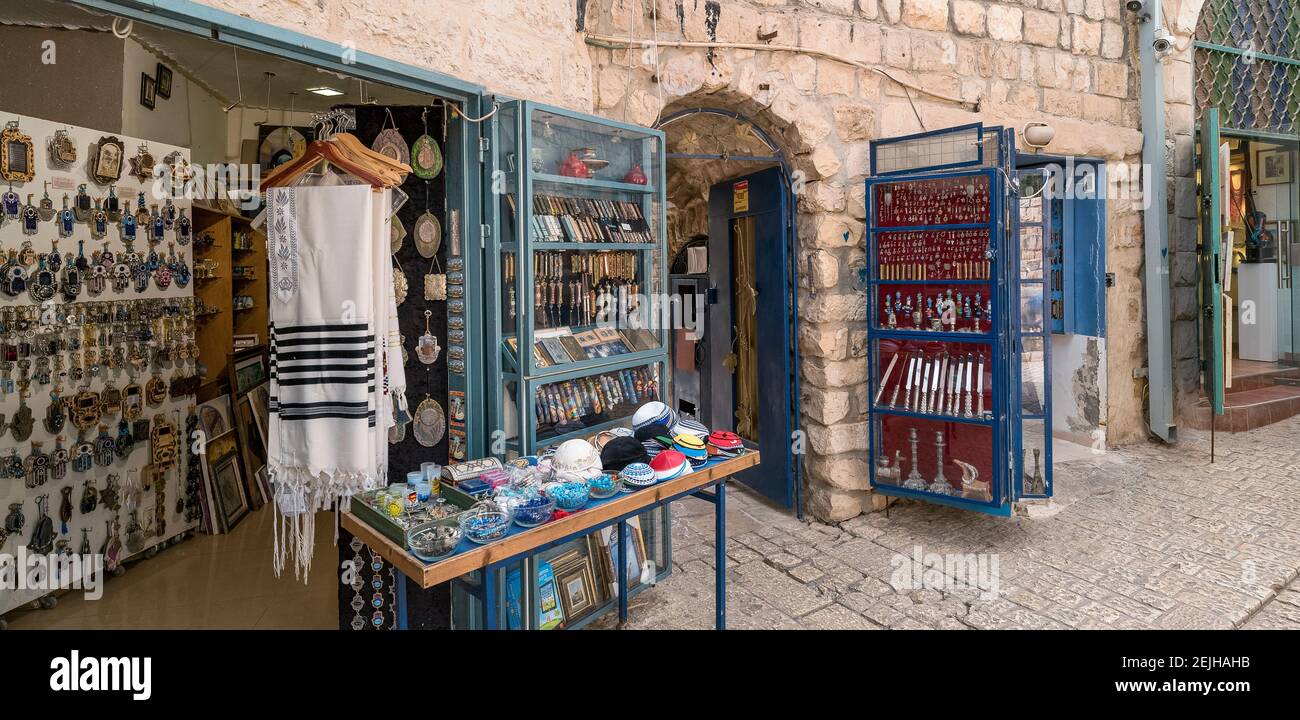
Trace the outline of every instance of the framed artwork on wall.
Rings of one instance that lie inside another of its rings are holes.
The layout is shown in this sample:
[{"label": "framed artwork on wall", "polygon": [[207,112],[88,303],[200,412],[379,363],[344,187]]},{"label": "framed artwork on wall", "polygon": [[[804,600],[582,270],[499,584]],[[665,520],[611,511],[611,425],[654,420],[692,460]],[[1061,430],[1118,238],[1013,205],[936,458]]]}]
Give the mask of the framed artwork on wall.
[{"label": "framed artwork on wall", "polygon": [[1256,182],[1260,185],[1268,185],[1290,183],[1292,179],[1292,154],[1288,149],[1279,147],[1262,149],[1256,153]]},{"label": "framed artwork on wall", "polygon": [[155,109],[156,101],[157,84],[154,78],[142,72],[141,77],[140,104],[151,110]]},{"label": "framed artwork on wall", "polygon": [[166,99],[170,99],[172,91],[173,74],[171,69],[161,62],[156,65],[156,90],[157,96]]},{"label": "framed artwork on wall", "polygon": [[232,399],[237,399],[268,380],[268,366],[264,346],[259,346],[240,351],[232,354],[228,363],[229,371],[229,383],[231,390]]}]

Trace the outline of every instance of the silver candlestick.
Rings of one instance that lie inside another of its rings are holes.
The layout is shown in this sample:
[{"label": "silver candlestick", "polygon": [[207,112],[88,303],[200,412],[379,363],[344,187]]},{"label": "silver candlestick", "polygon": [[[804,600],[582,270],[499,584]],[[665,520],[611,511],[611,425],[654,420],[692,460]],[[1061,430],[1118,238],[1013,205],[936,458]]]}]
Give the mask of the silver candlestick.
[{"label": "silver candlestick", "polygon": [[909,432],[909,441],[911,453],[911,469],[903,487],[914,490],[926,490],[927,486],[918,469],[917,449],[918,447],[918,436],[916,428],[911,428]]},{"label": "silver candlestick", "polygon": [[933,481],[929,487],[930,492],[942,495],[951,495],[955,494],[954,488],[948,483],[944,474],[944,454],[945,440],[942,432],[936,432],[937,473]]}]

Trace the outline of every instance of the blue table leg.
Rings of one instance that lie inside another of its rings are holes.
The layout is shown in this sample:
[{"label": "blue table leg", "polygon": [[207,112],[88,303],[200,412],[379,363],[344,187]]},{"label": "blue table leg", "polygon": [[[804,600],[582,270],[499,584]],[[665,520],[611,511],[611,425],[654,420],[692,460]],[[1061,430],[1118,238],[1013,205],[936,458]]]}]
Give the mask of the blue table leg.
[{"label": "blue table leg", "polygon": [[726,531],[725,501],[726,479],[717,483],[715,494],[716,499],[715,506],[715,629],[724,631],[726,624]]},{"label": "blue table leg", "polygon": [[497,595],[495,565],[488,564],[483,570],[483,579],[482,586],[483,590],[484,626],[486,630],[497,630]]},{"label": "blue table leg", "polygon": [[627,619],[627,571],[626,552],[627,546],[625,541],[626,535],[625,531],[626,523],[621,520],[617,525],[617,542],[618,552],[617,556],[618,570],[618,607],[620,624],[625,623]]},{"label": "blue table leg", "polygon": [[393,571],[394,582],[396,586],[395,601],[396,605],[395,609],[397,625],[397,630],[409,630],[409,625],[407,595],[407,577],[401,572],[395,569]]}]

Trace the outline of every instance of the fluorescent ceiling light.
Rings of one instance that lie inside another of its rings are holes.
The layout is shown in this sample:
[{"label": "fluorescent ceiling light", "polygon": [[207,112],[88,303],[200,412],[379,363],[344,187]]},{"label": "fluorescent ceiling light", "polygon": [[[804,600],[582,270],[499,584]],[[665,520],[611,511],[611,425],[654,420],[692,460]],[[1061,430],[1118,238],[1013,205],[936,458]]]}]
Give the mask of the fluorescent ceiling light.
[{"label": "fluorescent ceiling light", "polygon": [[341,91],[327,86],[319,86],[321,87],[307,88],[308,92],[314,93],[319,95],[328,97],[339,96],[345,94]]}]

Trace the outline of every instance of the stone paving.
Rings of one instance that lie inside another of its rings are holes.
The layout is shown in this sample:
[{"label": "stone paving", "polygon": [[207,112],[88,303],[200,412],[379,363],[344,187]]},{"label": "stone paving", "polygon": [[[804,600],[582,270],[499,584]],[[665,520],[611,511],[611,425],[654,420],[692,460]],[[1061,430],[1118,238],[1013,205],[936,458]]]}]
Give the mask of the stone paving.
[{"label": "stone paving", "polygon": [[[912,501],[897,501],[889,509],[833,525],[800,521],[744,490],[728,493],[728,624],[732,629],[1035,628],[1300,628],[1300,442],[1299,417],[1245,434],[1217,436],[1216,463],[1209,464],[1209,434],[1185,430],[1177,447],[1143,444],[1095,454],[1084,449],[1056,465],[1057,498],[1049,504],[1034,504],[1011,518],[999,518]],[[713,507],[692,498],[673,505],[673,574],[657,587],[632,599],[628,628],[711,628],[714,610]],[[932,571],[928,553],[968,555],[985,562],[983,576],[950,563]],[[613,627],[617,619],[607,616],[597,626]],[[920,568],[914,571],[911,558],[919,552]]]}]

